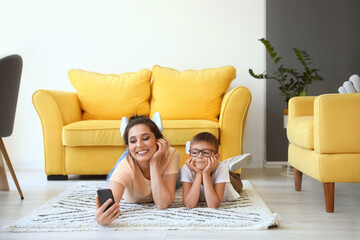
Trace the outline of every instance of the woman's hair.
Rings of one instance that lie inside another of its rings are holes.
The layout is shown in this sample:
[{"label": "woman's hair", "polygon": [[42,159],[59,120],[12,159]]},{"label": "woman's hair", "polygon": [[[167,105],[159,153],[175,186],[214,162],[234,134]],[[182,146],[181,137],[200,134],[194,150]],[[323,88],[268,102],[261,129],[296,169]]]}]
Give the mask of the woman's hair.
[{"label": "woman's hair", "polygon": [[149,127],[150,131],[154,134],[156,139],[164,138],[161,132],[155,123],[145,115],[137,116],[139,115],[135,115],[131,117],[130,116],[129,122],[125,129],[124,134],[124,141],[127,146],[128,144],[128,138],[129,130],[134,126],[139,124],[143,124]]},{"label": "woman's hair", "polygon": [[212,145],[213,145],[215,152],[218,153],[219,147],[219,142],[217,138],[212,134],[208,132],[201,132],[193,137],[191,141],[191,145],[192,145],[199,142],[206,142]]}]

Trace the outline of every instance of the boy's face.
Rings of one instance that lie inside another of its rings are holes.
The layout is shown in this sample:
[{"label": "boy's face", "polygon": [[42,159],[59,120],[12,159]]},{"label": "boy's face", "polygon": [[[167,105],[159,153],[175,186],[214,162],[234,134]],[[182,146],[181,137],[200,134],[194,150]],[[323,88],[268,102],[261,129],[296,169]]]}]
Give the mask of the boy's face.
[{"label": "boy's face", "polygon": [[199,155],[195,157],[191,156],[191,157],[194,161],[194,166],[201,171],[205,169],[208,163],[208,160],[212,157],[218,158],[217,153],[215,153],[215,149],[213,145],[207,142],[199,141],[201,142],[196,142],[191,145],[190,150],[204,150],[202,151],[209,150],[205,152],[209,152],[212,154],[208,157],[204,157],[203,154],[203,152],[199,153]]}]

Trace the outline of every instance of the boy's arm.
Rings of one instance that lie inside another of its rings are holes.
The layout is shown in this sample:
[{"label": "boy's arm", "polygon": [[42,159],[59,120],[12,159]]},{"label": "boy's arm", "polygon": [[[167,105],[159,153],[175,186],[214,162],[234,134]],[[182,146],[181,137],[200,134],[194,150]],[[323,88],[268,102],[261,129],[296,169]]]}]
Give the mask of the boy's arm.
[{"label": "boy's arm", "polygon": [[[184,205],[188,208],[192,208],[196,207],[199,200],[200,195],[201,177],[202,179],[201,172],[194,165],[192,158],[188,158],[190,159],[187,159],[184,165],[181,169],[181,178],[183,189],[183,199]],[[191,178],[191,176],[194,171],[195,173],[194,179]]]},{"label": "boy's arm", "polygon": [[199,199],[200,194],[201,178],[201,171],[200,173],[196,173],[195,176],[193,183],[188,182],[184,182],[182,183],[183,189],[183,199],[184,205],[188,208],[193,208],[197,206]]},{"label": "boy's arm", "polygon": [[207,167],[203,170],[202,174],[203,180],[205,198],[207,203],[208,207],[213,208],[218,208],[220,205],[222,201],[223,196],[225,189],[225,182],[212,185],[211,177],[210,175],[217,169],[218,165],[218,156],[213,156],[209,159]]},{"label": "boy's arm", "polygon": [[222,201],[223,196],[225,189],[225,182],[223,183],[218,183],[213,186],[211,180],[211,178],[209,174],[203,174],[203,176],[204,192],[206,201],[209,208],[218,208],[220,205]]}]

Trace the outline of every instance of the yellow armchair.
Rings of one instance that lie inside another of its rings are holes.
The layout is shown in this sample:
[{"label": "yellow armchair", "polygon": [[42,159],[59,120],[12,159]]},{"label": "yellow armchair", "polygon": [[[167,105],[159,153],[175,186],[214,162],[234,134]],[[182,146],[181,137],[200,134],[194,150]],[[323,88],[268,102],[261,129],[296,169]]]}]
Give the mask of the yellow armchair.
[{"label": "yellow armchair", "polygon": [[[94,103],[90,90],[97,90],[102,82],[109,85],[109,89],[117,96],[122,94],[114,91],[114,80],[118,83],[124,75],[103,75],[76,70],[71,70],[70,74],[83,74],[86,78],[72,80],[83,81],[84,90],[79,93],[48,90],[38,90],[33,95],[33,103],[41,121],[43,133],[45,160],[45,171],[49,180],[67,179],[67,175],[105,175],[112,169],[120,156],[125,151],[126,147],[119,131],[121,120],[119,112],[128,106],[127,103],[134,103],[131,92],[127,91],[128,96],[126,101],[119,100],[115,103],[112,102],[111,94],[106,89],[102,90],[102,94],[94,94],[100,101]],[[176,107],[182,107],[181,102],[186,100],[195,94],[186,94],[178,89],[181,94],[181,98],[177,99],[178,103],[174,102],[168,113],[165,107],[158,104],[156,109],[145,106],[153,106],[155,95],[160,103],[161,94],[171,86],[150,86],[149,69],[135,74],[142,75],[130,83],[138,84],[140,80],[144,90],[136,92],[140,97],[142,92],[144,96],[140,101],[143,106],[140,111],[149,111],[145,114],[150,116],[152,111],[159,111],[163,119],[163,135],[168,138],[172,146],[179,151],[182,165],[188,157],[185,151],[185,145],[195,134],[205,131],[213,133],[220,141],[220,151],[222,159],[242,154],[244,128],[248,110],[251,100],[251,92],[245,87],[237,87],[223,95],[230,82],[235,76],[235,69],[228,67],[216,69],[184,72],[184,74],[192,74],[196,77],[206,72],[208,80],[209,73],[218,74],[222,71],[229,72],[229,80],[223,87],[222,93],[214,93],[209,96],[219,96],[211,102],[218,103],[218,117],[205,119],[196,115],[198,104],[187,105],[186,118],[174,117],[177,112]],[[103,111],[106,108],[118,115],[111,115]],[[96,87],[89,87],[89,79],[96,83]],[[124,87],[119,86],[117,91],[124,91]],[[214,81],[221,81],[215,74]],[[210,85],[205,87],[219,90]],[[158,87],[156,94],[153,90]],[[164,69],[169,72],[174,70]],[[182,82],[185,78],[179,78]],[[193,81],[189,77],[189,82]],[[167,117],[170,113],[172,117]],[[185,90],[194,90],[186,88]],[[124,82],[128,82],[125,78]],[[139,88],[137,84],[135,88]]]},{"label": "yellow armchair", "polygon": [[360,94],[326,94],[315,97],[295,97],[289,100],[289,119],[287,129],[287,134],[289,142],[288,157],[289,164],[294,167],[294,179],[296,191],[301,191],[301,182],[303,173],[323,183],[326,211],[329,212],[334,212],[334,204],[335,182],[360,182]]}]

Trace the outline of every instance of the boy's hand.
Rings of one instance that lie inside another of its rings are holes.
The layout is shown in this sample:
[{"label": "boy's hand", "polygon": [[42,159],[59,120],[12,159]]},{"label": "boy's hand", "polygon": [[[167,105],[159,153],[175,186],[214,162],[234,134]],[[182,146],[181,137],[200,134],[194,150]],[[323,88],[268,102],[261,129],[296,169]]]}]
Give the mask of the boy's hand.
[{"label": "boy's hand", "polygon": [[196,173],[200,173],[201,171],[197,168],[195,166],[195,159],[194,161],[191,157],[187,159],[185,163],[191,171],[192,171]]},{"label": "boy's hand", "polygon": [[218,165],[218,159],[215,157],[214,156],[210,156],[208,159],[208,163],[206,167],[202,172],[210,175],[215,169],[216,171],[216,169]]},{"label": "boy's hand", "polygon": [[165,154],[169,149],[170,148],[170,144],[169,140],[161,138],[157,140],[158,149],[150,160],[150,163],[154,162],[158,163]]}]

